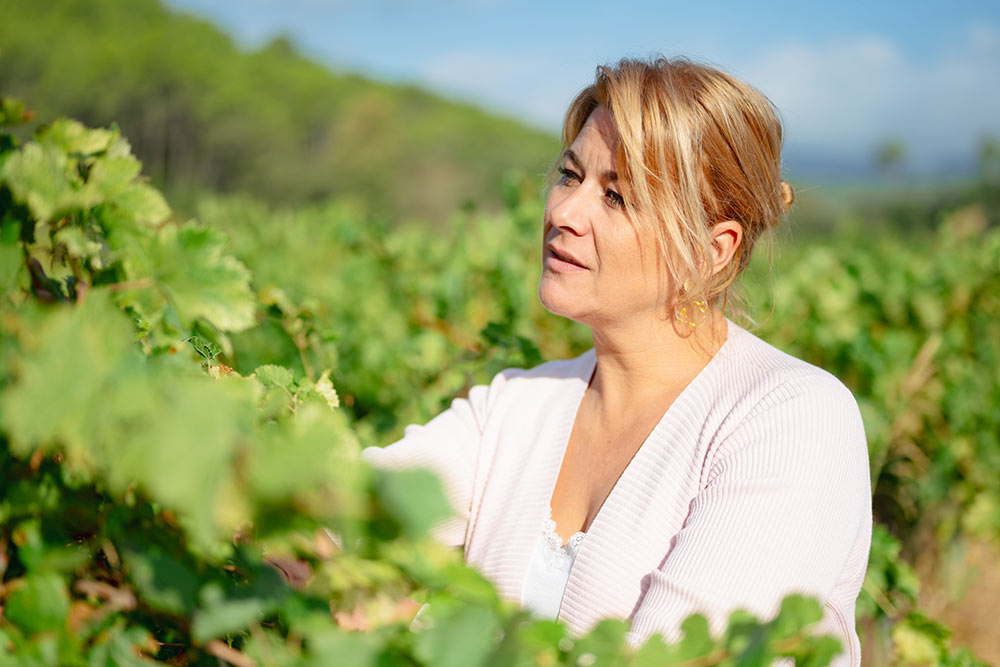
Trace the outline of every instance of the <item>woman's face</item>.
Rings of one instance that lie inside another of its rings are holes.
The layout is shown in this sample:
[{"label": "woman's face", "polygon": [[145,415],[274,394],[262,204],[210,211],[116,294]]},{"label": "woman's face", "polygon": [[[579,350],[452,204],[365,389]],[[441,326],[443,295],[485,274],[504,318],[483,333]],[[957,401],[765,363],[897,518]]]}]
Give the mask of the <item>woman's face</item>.
[{"label": "woman's face", "polygon": [[662,316],[665,299],[659,284],[658,255],[652,234],[637,231],[649,227],[630,224],[623,204],[622,191],[615,172],[618,135],[612,116],[600,105],[591,115],[577,138],[561,158],[560,171],[561,177],[548,196],[544,214],[543,251],[543,270],[539,285],[539,299],[549,311],[592,326],[622,323],[633,317],[647,315]]}]

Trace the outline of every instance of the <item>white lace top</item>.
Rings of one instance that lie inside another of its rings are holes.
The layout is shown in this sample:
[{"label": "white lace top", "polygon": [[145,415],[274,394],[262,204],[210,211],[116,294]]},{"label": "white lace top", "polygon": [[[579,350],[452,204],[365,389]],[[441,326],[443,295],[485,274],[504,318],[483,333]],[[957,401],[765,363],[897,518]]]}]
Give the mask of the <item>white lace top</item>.
[{"label": "white lace top", "polygon": [[554,619],[558,616],[564,591],[572,566],[586,533],[578,532],[571,536],[566,545],[562,545],[562,539],[556,532],[556,524],[552,519],[550,509],[539,533],[522,591],[521,605],[541,617]]}]

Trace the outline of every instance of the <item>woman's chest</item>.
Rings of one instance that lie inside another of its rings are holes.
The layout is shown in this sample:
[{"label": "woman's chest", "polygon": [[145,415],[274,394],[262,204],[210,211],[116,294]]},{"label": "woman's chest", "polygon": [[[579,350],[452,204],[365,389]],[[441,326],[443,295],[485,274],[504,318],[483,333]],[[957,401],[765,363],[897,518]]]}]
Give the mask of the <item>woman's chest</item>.
[{"label": "woman's chest", "polygon": [[[696,433],[672,430],[667,433],[654,432],[631,457],[618,459],[619,473],[614,480],[603,479],[610,486],[603,501],[587,522],[587,537],[580,550],[566,589],[569,596],[582,587],[608,601],[603,613],[627,617],[645,589],[648,574],[661,565],[684,522],[691,501],[698,492],[703,452]],[[572,420],[561,425],[526,414],[522,426],[497,433],[489,459],[481,462],[466,548],[466,558],[495,583],[504,599],[519,600],[540,529],[548,512],[572,427]],[[606,566],[595,565],[614,561],[614,572],[605,572]],[[575,532],[577,526],[560,527],[561,532]],[[579,457],[574,465],[586,466],[586,457]]]},{"label": "woman's chest", "polygon": [[617,425],[612,428],[604,427],[581,411],[578,417],[561,461],[550,503],[557,531],[564,539],[579,531],[587,531],[605,502],[655,425],[656,420],[635,421]]}]

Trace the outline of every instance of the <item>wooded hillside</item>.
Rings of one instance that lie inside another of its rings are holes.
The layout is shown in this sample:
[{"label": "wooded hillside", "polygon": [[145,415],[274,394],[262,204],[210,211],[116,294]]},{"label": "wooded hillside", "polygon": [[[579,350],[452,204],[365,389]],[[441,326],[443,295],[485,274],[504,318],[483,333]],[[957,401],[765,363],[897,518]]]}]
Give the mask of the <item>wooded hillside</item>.
[{"label": "wooded hillside", "polygon": [[392,217],[439,219],[469,201],[492,209],[499,203],[501,175],[510,168],[537,175],[545,171],[558,148],[556,138],[469,106],[451,102],[416,88],[379,83],[348,73],[334,72],[299,55],[287,40],[277,39],[258,51],[241,50],[229,37],[205,21],[166,10],[155,0],[6,0],[0,22],[0,93],[29,99],[43,121],[68,114],[96,127],[118,122],[151,177],[182,209],[196,191],[247,192],[272,203],[293,204],[335,196],[353,198],[375,213]]}]

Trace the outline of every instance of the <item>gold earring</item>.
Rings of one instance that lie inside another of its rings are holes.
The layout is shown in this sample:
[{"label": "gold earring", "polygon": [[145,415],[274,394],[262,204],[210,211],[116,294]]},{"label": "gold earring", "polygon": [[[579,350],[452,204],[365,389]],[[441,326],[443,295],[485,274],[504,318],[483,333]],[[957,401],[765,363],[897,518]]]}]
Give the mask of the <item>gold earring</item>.
[{"label": "gold earring", "polygon": [[[678,305],[683,304],[680,308],[675,307],[675,319],[682,324],[687,324],[692,330],[698,325],[698,321],[692,318],[689,313],[695,310],[703,314],[707,312],[707,302],[702,299],[696,299],[690,302],[686,300],[678,300]],[[682,296],[690,291],[689,280],[685,280],[682,286]]]}]

